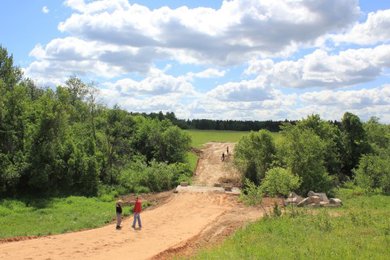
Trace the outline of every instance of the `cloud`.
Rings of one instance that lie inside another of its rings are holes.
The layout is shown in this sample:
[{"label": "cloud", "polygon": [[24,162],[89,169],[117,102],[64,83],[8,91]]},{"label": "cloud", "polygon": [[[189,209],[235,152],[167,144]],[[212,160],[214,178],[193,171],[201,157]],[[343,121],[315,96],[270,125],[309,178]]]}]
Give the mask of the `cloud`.
[{"label": "cloud", "polygon": [[331,91],[327,90],[316,92],[309,92],[302,94],[300,98],[304,103],[309,104],[316,104],[320,106],[330,107],[335,106],[339,108],[344,110],[353,109],[362,109],[367,107],[378,106],[390,106],[390,85],[385,85],[379,88],[369,89],[354,90],[338,91]]},{"label": "cloud", "polygon": [[323,50],[318,49],[298,60],[294,61],[287,61],[275,62],[269,59],[263,60],[250,60],[248,68],[244,71],[248,75],[259,75],[266,78],[269,86],[280,87],[303,88],[315,87],[334,88],[355,85],[373,80],[381,75],[385,69],[390,67],[390,45],[381,45],[374,48],[350,49],[334,55],[330,54]]},{"label": "cloud", "polygon": [[49,13],[50,10],[49,9],[47,6],[43,6],[41,11],[45,14]]},{"label": "cloud", "polygon": [[196,78],[208,79],[209,78],[216,78],[223,77],[226,73],[226,71],[224,70],[220,70],[213,68],[209,68],[207,69],[196,73],[192,72],[189,72],[184,75],[183,78],[185,78],[190,81],[192,81]]},{"label": "cloud", "polygon": [[386,43],[390,41],[390,8],[385,10],[377,10],[379,11],[369,13],[366,21],[362,23],[356,23],[350,31],[344,34],[337,34],[332,36],[331,39],[337,43],[351,43],[363,45],[367,45],[381,43]]},{"label": "cloud", "polygon": [[75,10],[74,14],[59,25],[59,30],[80,38],[124,46],[157,48],[176,59],[181,61],[185,52],[184,57],[189,57],[198,63],[210,63],[223,65],[236,64],[256,54],[275,56],[294,50],[299,44],[312,42],[321,36],[329,32],[335,32],[354,22],[359,13],[358,1],[354,0],[324,0],[314,1],[310,0],[292,1],[275,0],[271,1],[240,0],[224,1],[219,9],[206,8],[200,7],[191,9],[185,6],[175,9],[164,7],[152,10],[144,6],[129,3],[125,0],[104,0],[87,3],[79,0],[67,0],[66,5]]},{"label": "cloud", "polygon": [[37,77],[49,74],[61,75],[78,74],[111,78],[119,77],[133,72],[146,73],[159,61],[174,60],[187,64],[201,64],[217,66],[237,65],[258,55],[271,57],[289,54],[297,49],[301,44],[310,45],[317,39],[330,32],[336,32],[355,21],[359,13],[358,1],[354,0],[321,0],[317,1],[307,0],[294,1],[270,0],[265,1],[245,0],[223,1],[218,9],[200,7],[196,8],[181,7],[174,9],[163,7],[153,10],[138,4],[131,4],[126,0],[101,0],[97,1],[67,0],[64,4],[73,10],[72,15],[58,25],[58,29],[69,36],[54,39],[44,46],[37,45],[30,53],[35,59],[26,70]]},{"label": "cloud", "polygon": [[152,59],[162,56],[153,49],[145,48],[141,49],[134,47],[123,47],[91,41],[87,41],[74,37],[67,37],[65,38],[58,38],[54,39],[45,46],[36,45],[29,55],[36,59],[26,69],[26,73],[31,77],[44,77],[49,76],[66,78],[73,74],[82,75],[92,77],[114,78],[131,72],[147,73],[152,65]]},{"label": "cloud", "polygon": [[134,97],[146,95],[150,96],[154,96],[170,94],[175,93],[184,93],[188,95],[192,94],[194,90],[192,84],[184,77],[176,77],[166,74],[162,71],[158,69],[154,68],[144,80],[138,81],[128,78],[122,79],[115,82],[106,84],[109,88],[117,91],[124,96],[130,96]]},{"label": "cloud", "polygon": [[[223,118],[227,119],[232,116],[231,111],[235,111],[237,117],[231,117],[236,119],[245,118],[263,120],[271,119],[275,120],[294,119],[299,119],[304,118],[311,114],[320,114],[321,118],[329,120],[340,120],[345,112],[349,111],[358,115],[363,120],[367,120],[372,116],[377,116],[384,122],[390,122],[390,85],[387,84],[373,89],[348,90],[332,91],[328,90],[307,92],[300,94],[280,94],[275,95],[269,100],[261,102],[236,102],[234,107],[231,102],[222,102],[222,105],[216,105],[219,113],[214,113],[207,118]],[[207,110],[211,115],[213,109],[213,105],[210,105]],[[273,106],[266,106],[269,101]],[[210,101],[209,104],[214,104]]]},{"label": "cloud", "polygon": [[207,93],[208,96],[216,99],[222,101],[230,101],[245,102],[262,101],[271,99],[276,95],[275,90],[270,88],[266,89],[264,82],[258,79],[254,80],[248,80],[250,81],[245,80],[238,82],[231,82],[218,86],[212,90]]},{"label": "cloud", "polygon": [[390,85],[386,84],[382,86],[370,89],[350,90],[331,91],[327,90],[316,92],[309,92],[302,94],[299,98],[301,106],[298,110],[302,114],[319,113],[323,118],[332,120],[337,119],[339,120],[346,111],[348,111],[356,114],[364,120],[368,120],[371,116],[376,116],[380,118],[385,122],[390,122]]}]

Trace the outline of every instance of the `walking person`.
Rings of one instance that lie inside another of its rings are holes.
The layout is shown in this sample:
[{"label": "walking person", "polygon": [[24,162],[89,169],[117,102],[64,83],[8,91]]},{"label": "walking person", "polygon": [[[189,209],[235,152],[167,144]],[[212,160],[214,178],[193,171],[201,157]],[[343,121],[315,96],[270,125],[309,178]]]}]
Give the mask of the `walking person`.
[{"label": "walking person", "polygon": [[140,229],[142,229],[141,218],[140,219],[140,214],[142,210],[142,203],[138,196],[137,195],[133,211],[134,215],[134,219],[133,221],[132,228],[135,229],[136,227],[136,222],[138,221],[139,230]]},{"label": "walking person", "polygon": [[225,155],[226,154],[222,153],[221,160],[224,161],[225,159]]},{"label": "walking person", "polygon": [[121,229],[122,215],[122,202],[123,204],[122,200],[118,200],[116,204],[116,218],[117,220],[116,229]]},{"label": "walking person", "polygon": [[227,151],[227,155],[229,155],[229,146],[227,146],[226,151]]}]

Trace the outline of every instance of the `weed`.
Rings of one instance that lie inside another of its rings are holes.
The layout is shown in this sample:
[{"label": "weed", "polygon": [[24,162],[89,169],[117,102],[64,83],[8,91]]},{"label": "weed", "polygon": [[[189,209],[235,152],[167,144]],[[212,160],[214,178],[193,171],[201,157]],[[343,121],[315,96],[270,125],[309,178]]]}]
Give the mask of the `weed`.
[{"label": "weed", "polygon": [[280,206],[279,207],[278,203],[275,202],[273,208],[273,216],[275,217],[279,217],[283,214],[282,213]]}]

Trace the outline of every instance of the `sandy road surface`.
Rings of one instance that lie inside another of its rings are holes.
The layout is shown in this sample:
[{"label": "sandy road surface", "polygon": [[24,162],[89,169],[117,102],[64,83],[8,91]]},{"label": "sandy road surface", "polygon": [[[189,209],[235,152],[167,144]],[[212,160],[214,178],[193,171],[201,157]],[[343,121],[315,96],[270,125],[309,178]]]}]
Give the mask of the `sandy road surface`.
[{"label": "sandy road surface", "polygon": [[228,202],[227,196],[223,194],[214,194],[210,195],[206,193],[198,194],[185,193],[187,194],[175,194],[166,204],[152,210],[143,212],[142,219],[144,226],[141,231],[130,229],[131,223],[129,218],[124,221],[122,230],[116,232],[114,223],[101,228],[85,231],[52,236],[42,238],[9,243],[0,245],[0,259],[147,259],[175,245],[196,235],[227,210],[234,204]]},{"label": "sandy road surface", "polygon": [[[234,184],[236,185],[239,184],[240,176],[238,172],[234,169],[232,165],[234,149],[234,143],[221,143],[211,142],[206,144],[205,144],[200,155],[200,159],[197,166],[196,172],[196,176],[194,182],[196,184],[204,185],[208,186],[212,186],[217,183],[222,183],[224,182]],[[225,155],[225,159],[222,163],[221,157],[223,153],[227,154],[227,146],[229,149],[229,153],[226,157]]]},{"label": "sandy road surface", "polygon": [[[195,193],[187,192],[172,194],[165,203],[155,208],[145,211],[141,214],[143,225],[143,230],[134,230],[130,228],[132,219],[128,218],[123,221],[123,230],[115,231],[115,223],[96,229],[28,240],[0,244],[0,259],[133,259],[148,259],[152,258],[159,259],[169,258],[177,254],[186,255],[192,254],[196,249],[211,241],[218,241],[249,221],[259,218],[262,214],[261,210],[254,208],[248,208],[240,204],[235,196],[222,193]],[[210,143],[205,146],[198,167],[197,174],[195,179],[198,184],[210,185],[219,181],[221,177],[228,178],[230,174],[235,175],[234,171],[229,174],[228,162],[222,163],[220,157],[227,144],[215,143]],[[231,151],[233,151],[233,144],[228,144]]]}]

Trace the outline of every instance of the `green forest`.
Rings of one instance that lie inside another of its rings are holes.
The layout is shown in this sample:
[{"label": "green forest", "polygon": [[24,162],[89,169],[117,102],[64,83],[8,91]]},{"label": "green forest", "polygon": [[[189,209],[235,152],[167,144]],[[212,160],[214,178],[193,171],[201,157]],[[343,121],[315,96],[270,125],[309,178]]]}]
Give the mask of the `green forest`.
[{"label": "green forest", "polygon": [[96,102],[97,91],[92,84],[88,84],[76,77],[69,78],[63,86],[58,86],[54,89],[38,87],[32,80],[23,77],[22,71],[13,64],[13,58],[4,47],[0,47],[0,194],[9,196],[34,194],[54,196],[71,194],[93,196],[113,187],[121,193],[159,191],[172,188],[182,179],[186,179],[192,173],[186,162],[186,154],[190,146],[190,136],[167,120],[161,120],[139,115],[133,115],[117,107],[108,108]]}]

